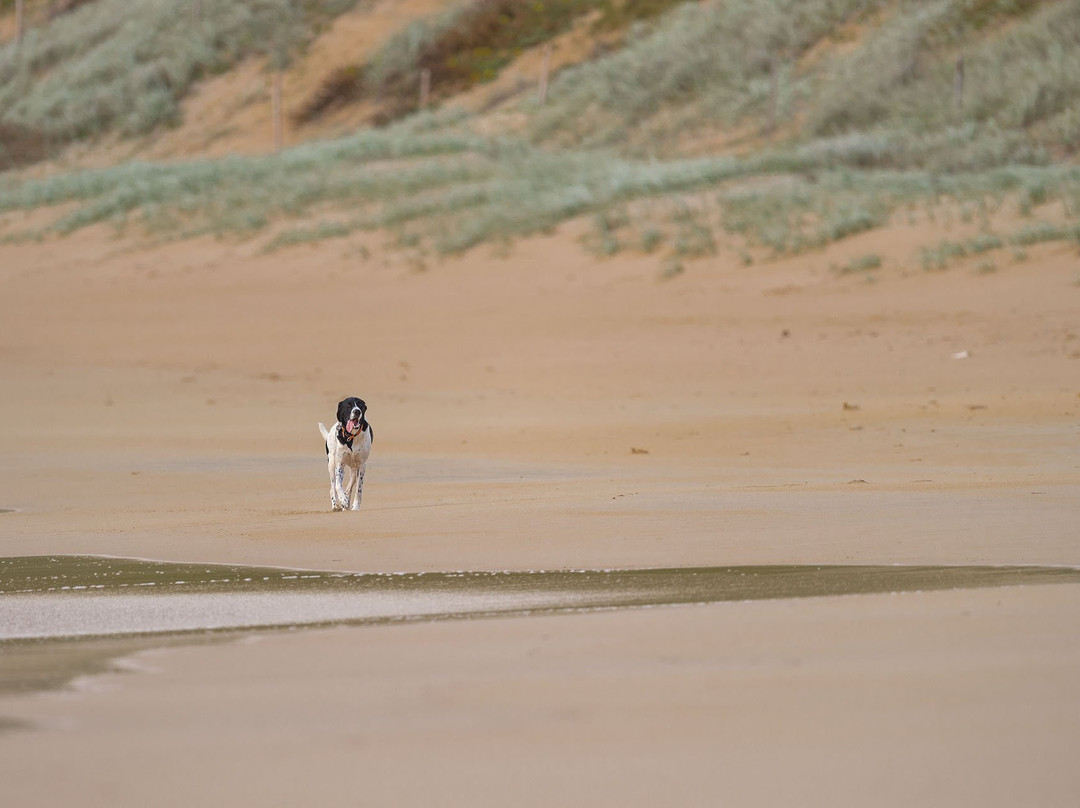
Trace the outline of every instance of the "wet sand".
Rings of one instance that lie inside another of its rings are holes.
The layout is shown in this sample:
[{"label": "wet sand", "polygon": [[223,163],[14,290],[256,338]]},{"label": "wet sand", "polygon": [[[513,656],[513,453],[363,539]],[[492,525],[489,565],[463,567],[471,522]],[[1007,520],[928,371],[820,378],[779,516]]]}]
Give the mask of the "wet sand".
[{"label": "wet sand", "polygon": [[[1033,247],[1027,261],[984,276],[961,264],[947,274],[908,269],[911,246],[958,235],[897,228],[853,238],[822,253],[747,268],[720,256],[665,282],[653,258],[595,260],[580,252],[573,227],[516,245],[508,258],[483,252],[416,271],[363,238],[261,255],[256,245],[209,241],[138,247],[102,229],[57,242],[0,245],[0,375],[0,509],[0,555],[86,554],[376,573],[777,565],[1080,565],[1080,380],[1075,247]],[[643,610],[311,630],[135,654],[125,672],[87,677],[65,692],[0,696],[0,771],[13,804],[293,804],[321,800],[419,804],[910,804],[1071,805],[1080,783],[1071,761],[1080,739],[1080,587],[1068,584],[677,606]],[[348,393],[365,397],[377,436],[360,514],[330,514],[317,424]],[[886,262],[875,283],[828,270],[873,250]]]},{"label": "wet sand", "polygon": [[288,805],[320,800],[382,804],[561,805],[749,804],[754,805],[1068,805],[1072,797],[1079,692],[1076,642],[1080,598],[1072,585],[1015,589],[779,601],[298,632],[219,646],[175,649],[138,655],[127,671],[91,680],[73,697],[34,697],[30,713],[43,729],[0,735],[12,804],[44,805],[59,802]]}]

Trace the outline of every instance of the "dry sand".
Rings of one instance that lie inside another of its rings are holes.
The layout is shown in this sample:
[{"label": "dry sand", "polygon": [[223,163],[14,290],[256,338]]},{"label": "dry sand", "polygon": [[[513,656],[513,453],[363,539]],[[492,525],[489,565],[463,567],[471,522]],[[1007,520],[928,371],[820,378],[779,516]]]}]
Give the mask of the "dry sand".
[{"label": "dry sand", "polygon": [[[847,240],[825,252],[746,268],[724,258],[693,263],[682,276],[663,281],[655,257],[590,258],[569,226],[496,257],[487,250],[417,269],[365,237],[260,254],[257,244],[207,241],[144,247],[100,229],[41,244],[0,244],[0,509],[2,554],[87,553],[351,570],[524,569],[790,563],[1080,564],[1080,297],[1075,246],[1047,245],[986,275],[965,264],[931,275],[913,267],[912,246],[949,235],[901,226]],[[0,698],[0,716],[40,727],[0,735],[5,805],[293,805],[320,802],[384,805],[1073,805],[1080,786],[1080,586],[1059,586],[724,604],[578,615],[295,632],[224,645],[162,649],[136,658],[138,672],[100,676],[75,692]],[[331,513],[317,422],[331,420],[337,399],[364,396],[377,434],[360,514]],[[873,283],[828,269],[873,250],[887,259]]]}]

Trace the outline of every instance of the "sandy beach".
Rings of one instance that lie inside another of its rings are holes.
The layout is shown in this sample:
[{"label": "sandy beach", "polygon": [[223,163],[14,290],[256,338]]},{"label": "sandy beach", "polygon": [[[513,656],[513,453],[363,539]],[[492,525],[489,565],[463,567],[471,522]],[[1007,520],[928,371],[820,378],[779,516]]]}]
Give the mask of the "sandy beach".
[{"label": "sandy beach", "polygon": [[[596,259],[577,243],[584,226],[574,222],[550,234],[417,267],[368,234],[264,253],[259,242],[204,239],[151,245],[97,226],[63,239],[0,245],[0,509],[2,555],[88,554],[369,572],[631,568],[763,564],[1080,564],[1080,292],[1075,245],[1033,246],[1027,259],[981,274],[963,260],[946,272],[925,272],[912,262],[911,246],[957,234],[898,224],[805,255],[746,266],[722,253],[668,279],[649,255]],[[114,671],[60,691],[0,696],[0,773],[10,805],[297,805],[318,801],[380,805],[1074,805],[1080,778],[1072,761],[1080,742],[1080,587],[1072,584],[667,607],[609,612],[297,631],[140,652]],[[364,397],[377,435],[360,513],[330,513],[324,454],[316,426],[346,394]],[[831,269],[873,249],[886,263],[872,279]]]}]

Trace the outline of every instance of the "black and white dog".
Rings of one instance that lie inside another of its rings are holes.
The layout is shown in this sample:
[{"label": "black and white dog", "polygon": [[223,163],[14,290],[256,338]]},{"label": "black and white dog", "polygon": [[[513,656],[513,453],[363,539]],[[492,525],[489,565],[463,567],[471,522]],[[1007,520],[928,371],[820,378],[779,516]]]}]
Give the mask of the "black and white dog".
[{"label": "black and white dog", "polygon": [[373,442],[373,430],[366,419],[367,404],[358,397],[347,397],[339,403],[337,409],[337,421],[332,429],[327,429],[321,421],[318,425],[325,442],[330,480],[330,498],[332,510],[359,510],[366,466]]}]

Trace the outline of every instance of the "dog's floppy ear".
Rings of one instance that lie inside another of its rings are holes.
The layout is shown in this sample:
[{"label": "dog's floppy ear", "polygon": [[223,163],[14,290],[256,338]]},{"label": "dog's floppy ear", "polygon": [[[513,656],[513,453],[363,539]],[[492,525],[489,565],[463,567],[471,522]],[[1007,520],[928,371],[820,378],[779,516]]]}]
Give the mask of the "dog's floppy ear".
[{"label": "dog's floppy ear", "polygon": [[340,423],[345,424],[348,420],[351,413],[351,400],[347,398],[339,402],[337,409],[337,421]]}]

